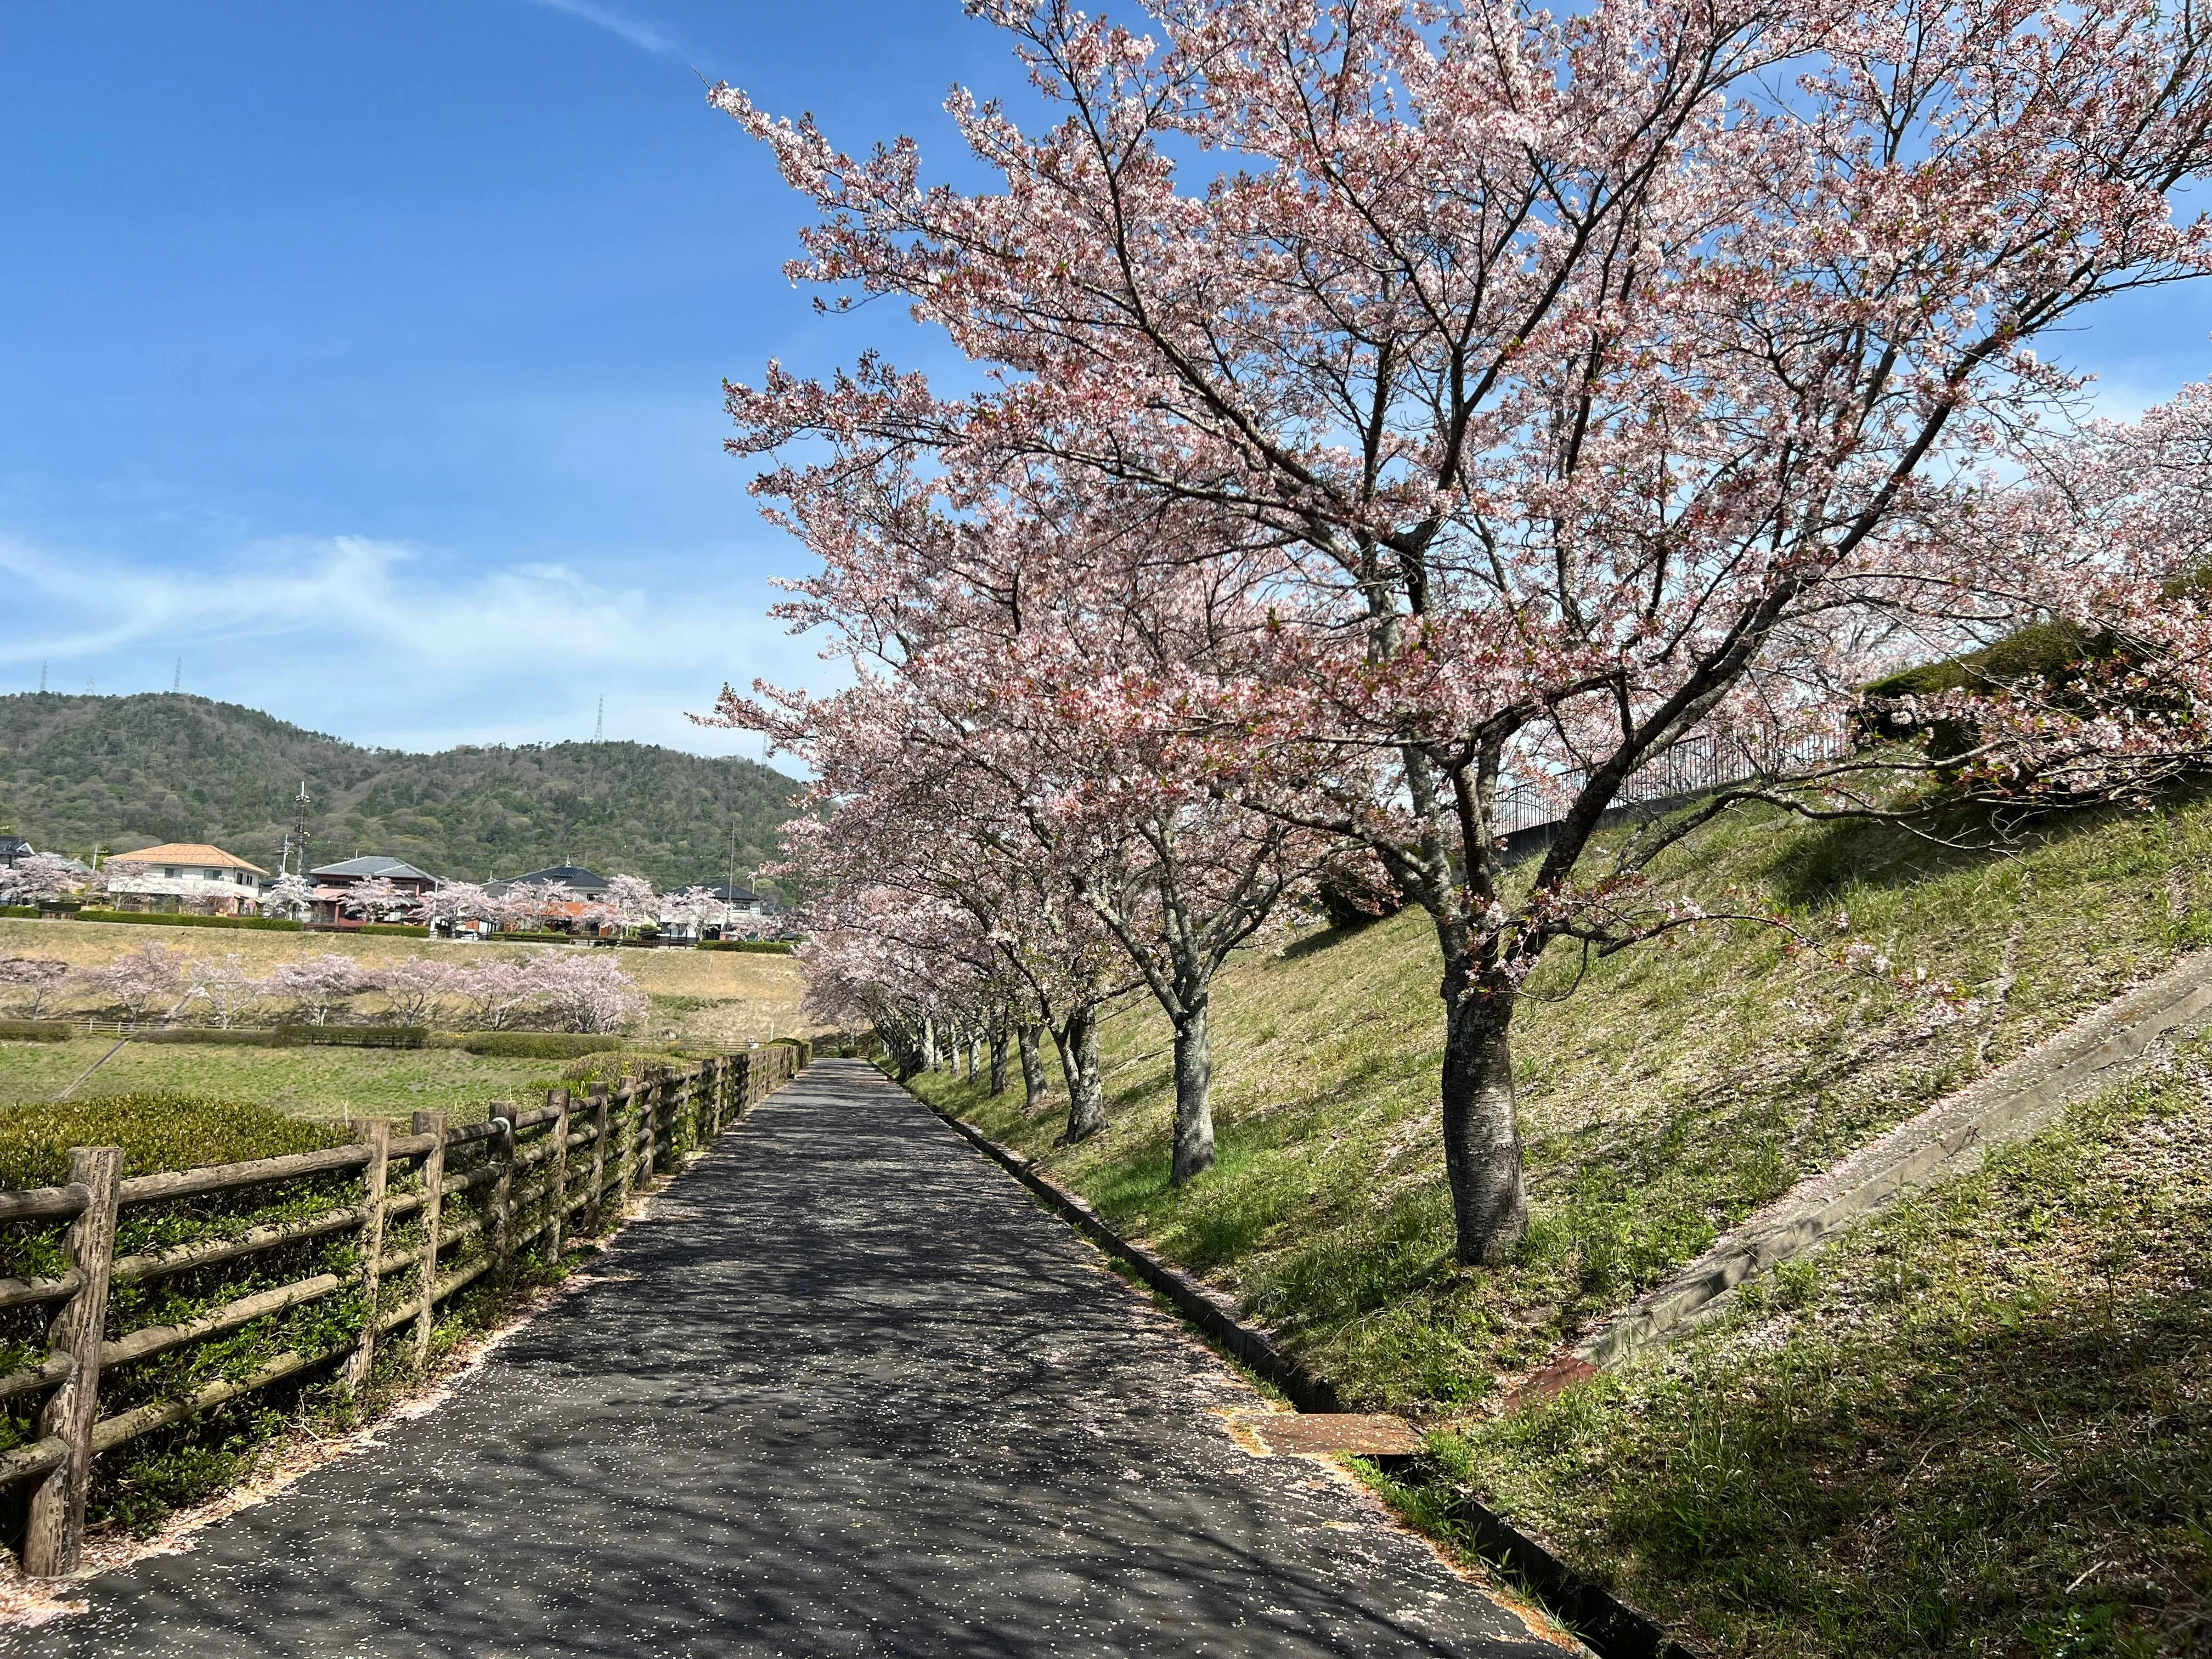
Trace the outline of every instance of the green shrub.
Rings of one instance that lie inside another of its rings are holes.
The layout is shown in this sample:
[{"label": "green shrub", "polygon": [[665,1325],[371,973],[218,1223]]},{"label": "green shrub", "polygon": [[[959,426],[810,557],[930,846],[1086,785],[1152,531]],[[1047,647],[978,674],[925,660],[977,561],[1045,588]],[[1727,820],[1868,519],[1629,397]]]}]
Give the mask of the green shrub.
[{"label": "green shrub", "polygon": [[488,1057],[538,1059],[562,1059],[622,1048],[622,1037],[564,1033],[523,1032],[477,1032],[460,1034],[457,1045],[468,1052]]},{"label": "green shrub", "polygon": [[57,1185],[67,1178],[69,1148],[114,1145],[124,1147],[125,1176],[298,1153],[343,1143],[348,1137],[343,1128],[292,1117],[264,1105],[170,1093],[141,1093],[0,1109],[0,1188]]},{"label": "green shrub", "polygon": [[417,938],[425,938],[430,936],[430,929],[426,926],[419,924],[390,923],[366,923],[356,931],[365,933]]},{"label": "green shrub", "polygon": [[283,1040],[276,1031],[267,1028],[220,1029],[209,1027],[167,1027],[136,1030],[132,1040],[143,1043],[180,1043],[268,1047],[282,1046]]},{"label": "green shrub", "polygon": [[0,917],[35,919],[41,914],[37,905],[0,905]]},{"label": "green shrub", "polygon": [[789,940],[699,940],[695,948],[704,950],[775,954],[790,954],[793,949],[793,942]]},{"label": "green shrub", "polygon": [[76,1029],[70,1022],[18,1019],[0,1019],[0,1041],[56,1042],[68,1041],[76,1035]]},{"label": "green shrub", "polygon": [[145,912],[86,908],[78,913],[79,921],[130,924],[260,931],[301,932],[303,924],[285,918],[207,916],[178,913]]}]

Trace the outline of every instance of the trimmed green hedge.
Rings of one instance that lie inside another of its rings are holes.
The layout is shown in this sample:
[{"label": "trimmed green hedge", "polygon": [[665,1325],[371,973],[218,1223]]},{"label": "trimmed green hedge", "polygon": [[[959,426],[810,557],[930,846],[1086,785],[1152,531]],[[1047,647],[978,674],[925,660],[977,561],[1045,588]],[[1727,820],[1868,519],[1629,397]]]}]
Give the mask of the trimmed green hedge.
[{"label": "trimmed green hedge", "polygon": [[787,940],[699,940],[695,947],[701,950],[777,954],[790,954],[793,949],[793,942]]},{"label": "trimmed green hedge", "polygon": [[40,1042],[68,1042],[76,1035],[76,1028],[71,1022],[18,1019],[0,1019],[0,1040]]},{"label": "trimmed green hedge", "polygon": [[0,917],[36,919],[41,913],[39,906],[33,905],[0,905]]},{"label": "trimmed green hedge", "polygon": [[453,1045],[471,1053],[487,1057],[538,1059],[564,1059],[622,1048],[624,1041],[620,1036],[550,1032],[513,1031],[459,1033]]},{"label": "trimmed green hedge", "polygon": [[387,923],[366,923],[355,931],[365,933],[417,938],[430,937],[430,929],[426,926],[416,924]]},{"label": "trimmed green hedge", "polygon": [[204,916],[181,913],[143,912],[86,908],[77,914],[80,921],[145,925],[257,931],[302,932],[302,924],[285,918]]},{"label": "trimmed green hedge", "polygon": [[143,1043],[165,1044],[204,1044],[265,1047],[283,1046],[283,1039],[274,1029],[250,1027],[225,1029],[186,1026],[139,1029],[133,1031],[133,1041]]},{"label": "trimmed green hedge", "polygon": [[296,1118],[260,1105],[170,1093],[141,1093],[0,1109],[0,1187],[23,1188],[58,1184],[67,1178],[69,1149],[75,1146],[120,1146],[124,1148],[125,1176],[298,1153],[341,1144],[349,1138],[343,1129]]}]

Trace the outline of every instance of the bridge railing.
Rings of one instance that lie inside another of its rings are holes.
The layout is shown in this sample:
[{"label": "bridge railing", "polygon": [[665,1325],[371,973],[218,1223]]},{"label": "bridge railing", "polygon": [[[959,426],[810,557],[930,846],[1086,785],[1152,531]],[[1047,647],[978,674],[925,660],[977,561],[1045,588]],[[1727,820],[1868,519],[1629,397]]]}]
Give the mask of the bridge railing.
[{"label": "bridge railing", "polygon": [[0,1414],[15,1443],[0,1452],[0,1498],[20,1515],[21,1566],[32,1577],[64,1576],[80,1565],[88,1498],[105,1454],[321,1367],[353,1391],[368,1381],[380,1341],[418,1372],[428,1364],[439,1308],[479,1281],[513,1283],[522,1269],[560,1263],[566,1241],[618,1227],[632,1194],[735,1122],[805,1064],[805,1045],[771,1044],[680,1071],[662,1067],[618,1085],[550,1090],[542,1107],[495,1104],[486,1122],[450,1126],[442,1113],[416,1112],[405,1135],[381,1117],[356,1121],[352,1143],[276,1158],[125,1176],[120,1147],[73,1147],[64,1185],[0,1192],[0,1228],[22,1276],[0,1278],[0,1320],[53,1310],[43,1344],[0,1343]]}]

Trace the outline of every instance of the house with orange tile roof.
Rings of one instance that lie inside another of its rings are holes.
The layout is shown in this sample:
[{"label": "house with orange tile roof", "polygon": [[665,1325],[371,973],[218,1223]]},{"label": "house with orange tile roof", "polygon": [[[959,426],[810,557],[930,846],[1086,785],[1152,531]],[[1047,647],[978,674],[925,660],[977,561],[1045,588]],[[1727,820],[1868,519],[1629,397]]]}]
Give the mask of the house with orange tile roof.
[{"label": "house with orange tile roof", "polygon": [[109,857],[104,866],[110,905],[119,909],[176,911],[234,915],[252,913],[258,905],[262,884],[270,872],[209,843],[169,843]]}]

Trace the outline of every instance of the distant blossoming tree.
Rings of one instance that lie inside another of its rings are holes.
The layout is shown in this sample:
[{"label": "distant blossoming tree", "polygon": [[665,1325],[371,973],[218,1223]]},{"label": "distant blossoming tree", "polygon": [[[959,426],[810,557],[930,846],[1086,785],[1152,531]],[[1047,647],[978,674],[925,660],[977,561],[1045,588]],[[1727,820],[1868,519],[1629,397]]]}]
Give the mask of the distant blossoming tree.
[{"label": "distant blossoming tree", "polygon": [[281,963],[259,982],[263,995],[289,1003],[298,1023],[325,1025],[339,1009],[356,997],[378,988],[382,980],[378,971],[350,957],[335,952],[328,952]]},{"label": "distant blossoming tree", "polygon": [[50,1000],[58,994],[70,970],[67,963],[56,959],[29,957],[0,957],[0,994],[13,1014],[33,1019],[40,1017]]},{"label": "distant blossoming tree", "polygon": [[304,918],[313,901],[313,885],[300,874],[288,872],[276,878],[262,890],[259,902],[261,910],[266,917],[299,921]]},{"label": "distant blossoming tree", "polygon": [[11,866],[0,866],[0,902],[33,904],[51,902],[73,892],[82,884],[82,877],[64,856],[51,853],[35,853],[21,857]]},{"label": "distant blossoming tree", "polygon": [[643,1016],[648,1005],[635,978],[619,967],[611,952],[596,951],[574,954],[560,951],[532,963],[527,975],[530,994],[543,1001],[548,1016],[557,1029],[582,1033],[607,1034],[619,1031]]},{"label": "distant blossoming tree", "polygon": [[82,974],[81,984],[105,1006],[117,1010],[133,1024],[145,1020],[157,1010],[169,1015],[183,994],[185,974],[191,960],[187,951],[161,943],[148,943]]}]

